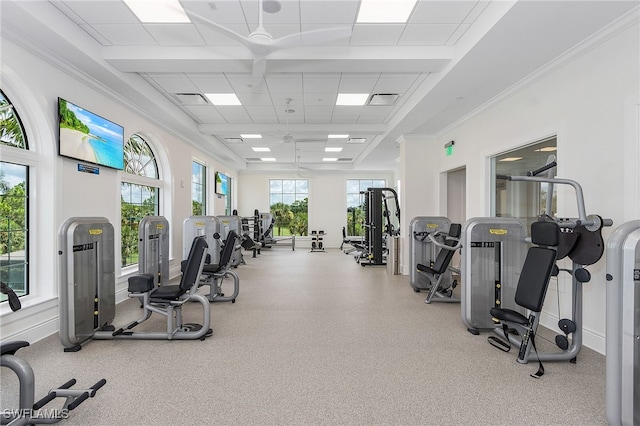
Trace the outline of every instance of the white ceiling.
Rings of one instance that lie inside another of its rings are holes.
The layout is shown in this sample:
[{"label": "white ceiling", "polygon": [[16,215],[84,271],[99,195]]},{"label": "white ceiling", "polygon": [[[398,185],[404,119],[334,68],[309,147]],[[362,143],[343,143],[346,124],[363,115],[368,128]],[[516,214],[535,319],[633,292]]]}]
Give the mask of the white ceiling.
[{"label": "white ceiling", "polygon": [[[638,1],[505,1],[419,0],[405,24],[360,24],[356,21],[360,0],[284,0],[267,2],[282,6],[277,13],[263,13],[264,28],[275,38],[322,29],[347,27],[347,37],[320,43],[303,34],[299,46],[273,51],[263,63],[251,50],[215,26],[219,24],[247,37],[258,25],[259,3],[254,0],[180,1],[193,22],[174,24],[143,24],[121,0],[54,0],[50,1],[2,2],[2,20],[15,41],[36,43],[77,66],[151,115],[162,116],[158,94],[188,115],[194,142],[240,169],[289,169],[301,166],[311,169],[395,170],[398,137],[409,133],[434,135],[637,6]],[[394,104],[381,106],[335,106],[337,93],[399,94]],[[182,101],[175,95],[212,93],[236,93],[242,106],[215,106],[197,96],[188,96],[197,100]],[[350,143],[345,139],[329,140],[327,135],[337,133],[366,139],[365,143]],[[36,27],[15,24],[13,16],[40,21]],[[261,133],[264,138],[238,140],[241,133]],[[253,146],[268,146],[270,153],[253,152]],[[343,147],[340,153],[324,153],[326,147]],[[339,157],[339,161],[323,164],[322,157]],[[263,163],[258,157],[276,157],[275,163]]]}]

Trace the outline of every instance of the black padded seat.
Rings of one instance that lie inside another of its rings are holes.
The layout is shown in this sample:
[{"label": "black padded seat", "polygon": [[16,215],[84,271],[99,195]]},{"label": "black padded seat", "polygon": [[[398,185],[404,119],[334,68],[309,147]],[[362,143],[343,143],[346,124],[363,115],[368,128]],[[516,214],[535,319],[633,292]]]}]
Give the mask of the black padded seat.
[{"label": "black padded seat", "polygon": [[528,324],[528,318],[516,311],[509,309],[491,308],[490,312],[492,316],[501,320],[502,321],[506,321],[524,325]]},{"label": "black padded seat", "polygon": [[6,343],[2,343],[4,344],[0,345],[0,349],[1,355],[7,355],[5,354],[13,355],[20,349],[26,347],[30,345],[29,342],[25,341],[13,341]]}]

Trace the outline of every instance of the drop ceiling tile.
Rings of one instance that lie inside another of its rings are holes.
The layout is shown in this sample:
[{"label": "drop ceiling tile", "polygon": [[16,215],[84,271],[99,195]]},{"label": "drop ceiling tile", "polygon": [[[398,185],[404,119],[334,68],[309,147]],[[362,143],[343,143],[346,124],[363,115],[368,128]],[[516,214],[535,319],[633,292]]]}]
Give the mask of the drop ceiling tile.
[{"label": "drop ceiling tile", "polygon": [[304,97],[304,106],[329,106],[333,107],[337,99],[337,90],[332,93],[310,93],[305,90]]},{"label": "drop ceiling tile", "polygon": [[154,82],[167,92],[172,94],[175,93],[193,93],[198,92],[198,88],[194,85],[192,81],[183,74],[183,75],[172,77],[158,77],[158,76],[151,78]]},{"label": "drop ceiling tile", "polygon": [[395,93],[402,94],[406,93],[415,82],[419,75],[415,73],[409,73],[403,76],[396,73],[390,74],[383,73],[378,80],[375,85],[372,93]]},{"label": "drop ceiling tile", "polygon": [[[263,12],[263,23],[266,28],[270,25],[289,24],[298,23],[300,19],[300,9],[298,1],[280,1],[281,9],[276,13]],[[240,0],[247,22],[251,25],[257,26],[258,22],[259,2],[254,0]]]},{"label": "drop ceiling tile", "polygon": [[305,122],[308,123],[321,124],[330,122],[333,112],[333,106],[305,106]]},{"label": "drop ceiling tile", "polygon": [[469,14],[479,1],[464,1],[458,0],[456,1],[423,1],[418,3],[415,10],[412,15],[409,24],[427,23],[461,23]]},{"label": "drop ceiling tile", "polygon": [[398,42],[402,34],[406,24],[355,24],[350,41],[351,46],[360,45],[396,45]]},{"label": "drop ceiling tile", "polygon": [[209,105],[207,106],[186,106],[182,107],[187,110],[193,115],[202,123],[212,123],[219,124],[226,123],[226,121],[218,112],[214,106]]},{"label": "drop ceiling tile", "polygon": [[398,44],[399,45],[420,45],[424,46],[435,45],[444,45],[449,39],[455,31],[459,24],[409,24],[406,28]]},{"label": "drop ceiling tile", "polygon": [[305,93],[337,93],[340,81],[340,74],[335,74],[331,77],[324,77],[316,75],[311,76],[306,73],[303,73],[302,80]]},{"label": "drop ceiling tile", "polygon": [[250,74],[246,73],[225,73],[226,76],[234,91],[237,95],[244,94],[252,94],[267,93],[267,89],[265,84],[260,85],[260,87],[254,87],[254,81]]},{"label": "drop ceiling tile", "polygon": [[190,24],[177,24],[144,24],[144,26],[148,31],[160,45],[205,45],[204,41],[194,25]]},{"label": "drop ceiling tile", "polygon": [[343,73],[340,83],[338,93],[371,93],[381,73],[361,74],[351,74]]},{"label": "drop ceiling tile", "polygon": [[273,77],[267,76],[266,79],[268,89],[271,94],[292,93],[303,93],[302,77],[302,73],[288,73]]},{"label": "drop ceiling tile", "polygon": [[187,75],[193,83],[201,93],[232,93],[233,89],[227,79],[223,76],[211,77]]},{"label": "drop ceiling tile", "polygon": [[221,116],[229,123],[246,124],[250,124],[252,121],[249,115],[243,106],[219,106],[215,107]]},{"label": "drop ceiling tile", "polygon": [[272,100],[270,95],[265,93],[237,93],[237,95],[242,104],[246,106],[252,105],[257,106],[267,106],[272,105]]},{"label": "drop ceiling tile", "polygon": [[254,123],[271,123],[277,120],[277,116],[273,106],[266,106],[245,105],[245,109],[251,118]]},{"label": "drop ceiling tile", "polygon": [[304,96],[303,96],[302,92],[291,92],[287,93],[279,93],[271,95],[272,101],[278,111],[283,113],[288,105],[294,109],[298,109],[302,108]]},{"label": "drop ceiling tile", "polygon": [[[196,27],[198,31],[207,45],[234,46],[242,46],[241,42],[231,36],[226,34],[225,32],[207,24],[196,23]],[[248,27],[243,24],[225,24],[224,26],[241,35],[246,37],[249,33]]]},{"label": "drop ceiling tile", "polygon": [[[216,1],[188,0],[180,0],[183,8],[211,21],[225,25],[230,24],[246,24],[244,12],[239,1],[220,0]],[[196,18],[191,17],[192,21],[196,21]]]},{"label": "drop ceiling tile", "polygon": [[108,40],[112,45],[119,46],[135,46],[156,45],[158,44],[154,38],[146,30],[143,25],[138,23],[139,24],[95,24],[91,26],[102,36]]},{"label": "drop ceiling tile", "polygon": [[359,0],[305,0],[300,3],[300,18],[302,23],[309,23],[322,22],[338,24],[352,24],[355,20],[357,15],[359,4]]}]

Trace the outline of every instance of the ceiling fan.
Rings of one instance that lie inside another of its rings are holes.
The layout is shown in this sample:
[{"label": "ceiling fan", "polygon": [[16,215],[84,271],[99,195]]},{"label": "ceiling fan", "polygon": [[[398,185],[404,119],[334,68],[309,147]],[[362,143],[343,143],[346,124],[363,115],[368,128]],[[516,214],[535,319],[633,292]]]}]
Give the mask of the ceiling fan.
[{"label": "ceiling fan", "polygon": [[252,71],[254,82],[261,81],[266,69],[266,58],[275,51],[301,46],[303,37],[308,44],[316,45],[335,40],[343,39],[349,37],[352,32],[351,27],[340,27],[314,30],[291,34],[280,38],[275,38],[263,27],[263,10],[273,13],[280,10],[279,2],[272,0],[267,0],[263,7],[263,0],[259,0],[259,20],[257,28],[247,36],[242,35],[216,22],[185,9],[186,13],[196,20],[209,25],[216,30],[246,46],[254,56]]}]

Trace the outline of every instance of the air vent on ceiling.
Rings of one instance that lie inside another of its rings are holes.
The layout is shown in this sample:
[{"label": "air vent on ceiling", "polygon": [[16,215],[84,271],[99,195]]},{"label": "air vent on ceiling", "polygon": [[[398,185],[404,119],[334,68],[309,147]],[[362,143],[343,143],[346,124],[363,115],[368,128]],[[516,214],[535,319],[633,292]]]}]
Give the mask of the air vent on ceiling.
[{"label": "air vent on ceiling", "polygon": [[225,138],[225,142],[232,143],[242,143],[243,141],[243,139],[242,138],[230,137],[229,138]]},{"label": "air vent on ceiling", "polygon": [[349,162],[353,161],[353,158],[338,158],[338,160],[336,161],[343,162]]},{"label": "air vent on ceiling", "polygon": [[259,162],[262,160],[259,158],[245,158],[246,161],[253,162]]},{"label": "air vent on ceiling", "polygon": [[357,144],[362,144],[366,142],[366,138],[349,138],[346,143]]},{"label": "air vent on ceiling", "polygon": [[184,105],[209,105],[209,103],[205,97],[201,94],[197,93],[177,93],[173,95]]},{"label": "air vent on ceiling", "polygon": [[372,94],[368,101],[368,105],[373,106],[391,106],[395,105],[395,104],[398,99],[400,95],[398,94]]}]

